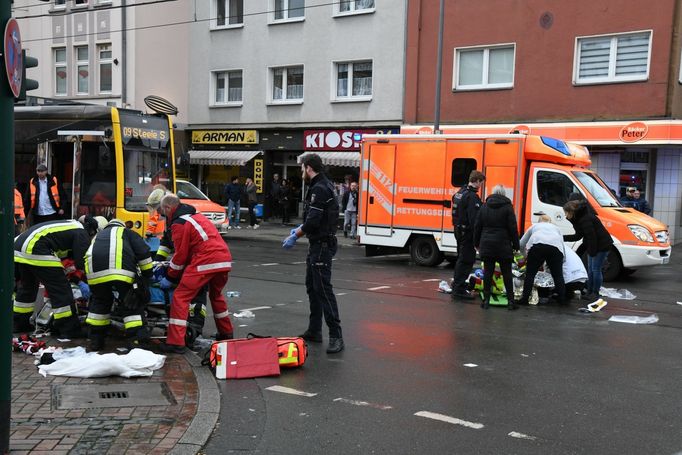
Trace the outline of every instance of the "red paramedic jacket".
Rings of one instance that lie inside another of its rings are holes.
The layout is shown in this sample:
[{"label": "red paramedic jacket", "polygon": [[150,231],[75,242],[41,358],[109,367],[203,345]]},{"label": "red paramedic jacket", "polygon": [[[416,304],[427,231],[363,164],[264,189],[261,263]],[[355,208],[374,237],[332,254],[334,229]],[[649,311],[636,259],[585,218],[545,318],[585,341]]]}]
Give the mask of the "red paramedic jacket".
[{"label": "red paramedic jacket", "polygon": [[182,274],[189,275],[201,275],[206,273],[227,272],[231,270],[232,257],[228,247],[211,221],[201,214],[196,212],[194,207],[181,203],[170,217],[170,228],[174,247],[174,251],[167,274],[169,280],[177,282]]}]

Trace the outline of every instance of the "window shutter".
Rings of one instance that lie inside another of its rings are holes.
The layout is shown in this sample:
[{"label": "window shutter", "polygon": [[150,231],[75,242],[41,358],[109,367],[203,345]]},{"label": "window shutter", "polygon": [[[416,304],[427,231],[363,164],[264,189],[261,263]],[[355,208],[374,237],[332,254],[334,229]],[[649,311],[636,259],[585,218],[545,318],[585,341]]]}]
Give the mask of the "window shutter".
[{"label": "window shutter", "polygon": [[611,37],[599,38],[581,40],[580,47],[579,78],[608,77],[610,49]]},{"label": "window shutter", "polygon": [[647,69],[650,33],[643,33],[639,34],[619,37],[617,44],[616,71],[616,76],[625,76],[641,74],[647,74]]}]

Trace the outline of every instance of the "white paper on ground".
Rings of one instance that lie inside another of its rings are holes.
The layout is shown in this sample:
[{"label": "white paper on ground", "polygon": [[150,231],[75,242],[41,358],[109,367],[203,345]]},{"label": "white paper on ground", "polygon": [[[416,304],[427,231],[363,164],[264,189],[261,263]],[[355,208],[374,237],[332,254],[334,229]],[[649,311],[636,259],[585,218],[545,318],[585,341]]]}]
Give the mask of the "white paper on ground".
[{"label": "white paper on ground", "polygon": [[635,324],[653,324],[659,321],[657,314],[652,314],[645,317],[641,316],[621,315],[614,315],[609,318],[609,321],[613,322],[617,322]]},{"label": "white paper on ground", "polygon": [[39,366],[39,373],[44,376],[48,374],[56,376],[64,376],[85,378],[113,376],[132,377],[152,377],[153,371],[163,367],[166,357],[143,349],[133,349],[128,354],[122,355],[111,353],[107,354],[87,353],[60,359],[51,364]]},{"label": "white paper on ground", "polygon": [[636,296],[626,289],[621,289],[609,288],[601,287],[599,292],[601,296],[611,298],[627,300],[635,300]]}]

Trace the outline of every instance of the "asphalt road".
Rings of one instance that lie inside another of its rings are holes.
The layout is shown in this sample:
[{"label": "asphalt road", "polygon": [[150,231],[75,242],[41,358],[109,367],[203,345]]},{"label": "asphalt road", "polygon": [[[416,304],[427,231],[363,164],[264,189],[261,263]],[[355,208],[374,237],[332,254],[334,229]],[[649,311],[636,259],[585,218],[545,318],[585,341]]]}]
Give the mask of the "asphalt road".
[{"label": "asphalt road", "polygon": [[[613,283],[638,295],[635,300],[612,300],[600,314],[579,314],[577,301],[568,308],[548,306],[523,308],[513,313],[497,307],[484,312],[477,304],[452,303],[449,296],[437,292],[438,280],[451,277],[452,267],[422,268],[409,264],[407,257],[365,258],[360,247],[343,247],[336,256],[333,277],[347,349],[339,355],[326,355],[325,344],[311,344],[307,365],[274,378],[220,381],[222,408],[219,426],[203,451],[208,454],[237,453],[287,454],[538,453],[640,453],[673,454],[682,451],[681,409],[682,397],[682,370],[680,340],[682,324],[682,284],[682,258],[674,254],[670,265],[639,271],[625,282]],[[306,329],[308,313],[304,276],[306,245],[300,244],[290,252],[282,252],[277,242],[241,240],[229,242],[235,261],[227,289],[241,291],[241,297],[229,300],[232,313],[252,308],[255,319],[233,318],[239,337],[251,332],[263,335],[294,336]],[[645,316],[656,312],[660,322],[652,325],[633,325],[606,321],[613,314]],[[308,394],[303,396],[270,389],[276,385]]]}]

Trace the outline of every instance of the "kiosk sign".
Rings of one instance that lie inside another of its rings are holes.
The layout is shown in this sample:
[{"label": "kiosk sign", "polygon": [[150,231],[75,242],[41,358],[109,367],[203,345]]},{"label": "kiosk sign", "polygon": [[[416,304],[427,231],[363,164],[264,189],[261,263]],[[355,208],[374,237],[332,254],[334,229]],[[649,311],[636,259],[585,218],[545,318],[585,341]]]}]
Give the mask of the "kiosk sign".
[{"label": "kiosk sign", "polygon": [[23,60],[22,55],[21,41],[19,27],[17,22],[14,18],[10,18],[7,23],[4,34],[4,49],[3,49],[6,73],[10,88],[15,98],[19,97],[21,91],[22,83]]}]

